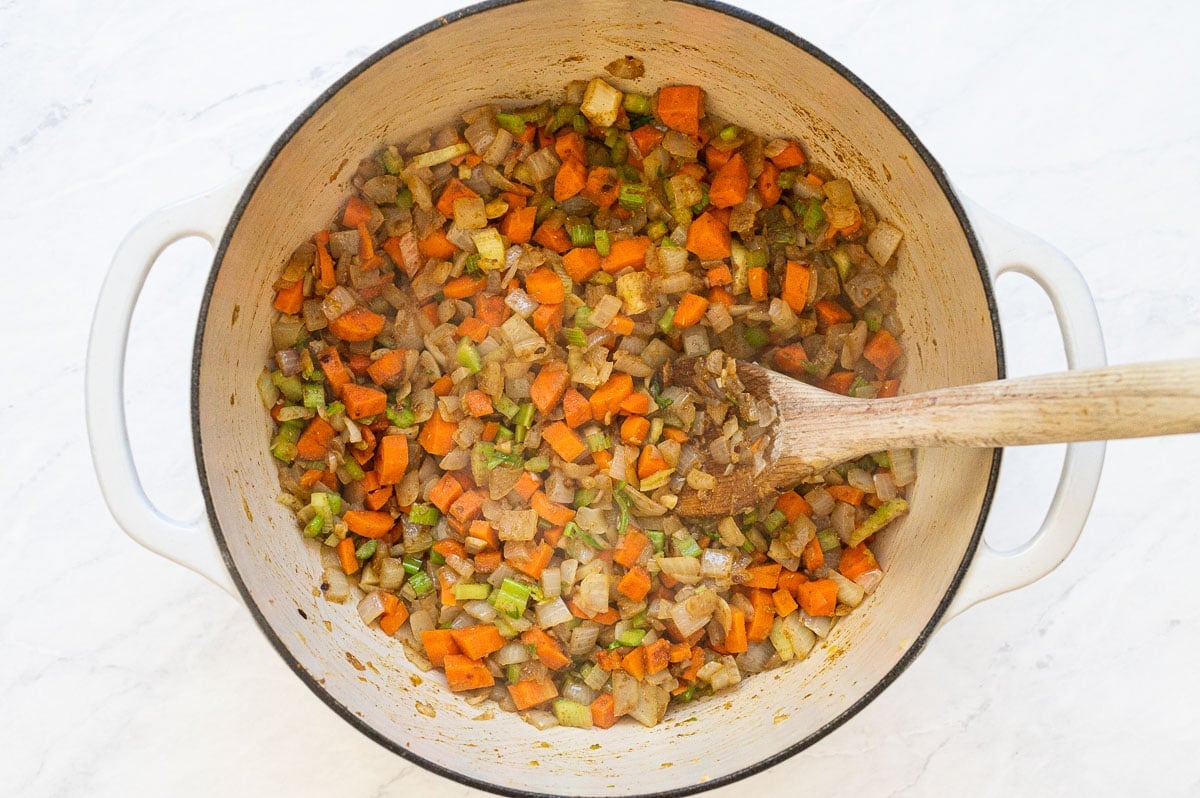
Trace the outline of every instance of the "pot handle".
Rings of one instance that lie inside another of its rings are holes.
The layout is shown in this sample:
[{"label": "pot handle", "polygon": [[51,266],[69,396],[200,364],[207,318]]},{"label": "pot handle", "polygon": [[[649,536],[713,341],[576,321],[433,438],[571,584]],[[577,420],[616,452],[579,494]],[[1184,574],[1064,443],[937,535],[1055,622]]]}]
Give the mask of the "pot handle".
[{"label": "pot handle", "polygon": [[132,314],[149,271],[165,248],[179,239],[196,236],[215,246],[247,181],[243,178],[156,212],[133,228],[118,247],[99,294],[89,339],[86,362],[85,407],[91,453],[101,491],[114,519],[132,539],[146,548],[201,575],[236,597],[238,592],[216,546],[204,514],[189,520],[172,519],[161,512],[145,493],[132,456],[125,415],[124,370]]},{"label": "pot handle", "polygon": [[[1032,583],[1054,570],[1072,550],[1088,517],[1100,479],[1106,442],[1069,443],[1055,495],[1039,530],[1028,542],[1011,551],[998,551],[983,540],[943,619],[943,624],[979,602]],[[962,202],[979,241],[993,280],[1006,272],[1022,273],[1038,284],[1049,296],[1058,319],[1069,369],[1097,368],[1106,365],[1106,353],[1099,319],[1093,297],[1081,273],[1063,253],[1029,233],[1007,223],[964,197]]]}]

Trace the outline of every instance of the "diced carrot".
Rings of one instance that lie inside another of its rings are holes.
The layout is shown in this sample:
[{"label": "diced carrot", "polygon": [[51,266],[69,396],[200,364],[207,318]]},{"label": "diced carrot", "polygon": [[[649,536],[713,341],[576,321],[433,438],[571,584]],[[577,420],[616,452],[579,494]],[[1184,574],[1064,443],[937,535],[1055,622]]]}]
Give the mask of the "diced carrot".
[{"label": "diced carrot", "polygon": [[663,437],[668,440],[671,440],[678,443],[685,443],[689,440],[687,433],[683,430],[677,427],[664,427],[663,432]]},{"label": "diced carrot", "polygon": [[486,416],[495,411],[490,397],[485,393],[479,389],[475,389],[463,396],[463,405],[469,415],[475,418]]},{"label": "diced carrot", "polygon": [[524,207],[519,209],[512,209],[502,219],[500,225],[500,231],[503,236],[507,237],[512,244],[526,244],[532,239],[538,209],[534,207]]},{"label": "diced carrot", "polygon": [[864,492],[860,489],[847,485],[826,486],[826,491],[835,499],[853,505],[857,505],[861,504],[864,497]]},{"label": "diced carrot", "polygon": [[700,134],[699,123],[704,114],[704,93],[698,85],[665,86],[659,90],[655,110],[658,118],[665,126],[692,136]]},{"label": "diced carrot", "polygon": [[658,447],[654,445],[648,445],[643,447],[642,451],[637,462],[637,473],[639,479],[644,479],[653,475],[669,467],[666,461]]},{"label": "diced carrot", "polygon": [[347,362],[347,366],[356,377],[362,377],[366,375],[369,368],[372,364],[372,360],[365,354],[356,353],[351,355]]},{"label": "diced carrot", "polygon": [[778,563],[764,564],[747,568],[748,579],[742,584],[747,587],[773,590],[777,588],[778,580],[782,566]]},{"label": "diced carrot", "polygon": [[563,161],[555,177],[554,190],[554,198],[557,203],[575,196],[581,192],[586,185],[588,169],[582,160],[571,159]]},{"label": "diced carrot", "polygon": [[828,391],[844,395],[848,395],[851,386],[856,378],[855,373],[848,371],[837,371],[828,375],[820,384],[821,388]]},{"label": "diced carrot", "polygon": [[882,382],[877,394],[878,398],[889,398],[897,396],[899,392],[900,383],[900,379],[887,379]]},{"label": "diced carrot", "polygon": [[591,409],[587,399],[577,390],[569,387],[564,393],[561,400],[564,412],[564,419],[568,426],[574,429],[592,419]]},{"label": "diced carrot", "polygon": [[588,172],[586,183],[582,191],[581,196],[601,208],[609,208],[616,202],[619,196],[620,179],[616,171],[610,167],[596,166]]},{"label": "diced carrot", "polygon": [[806,545],[802,554],[802,563],[804,568],[810,572],[816,569],[824,566],[825,562],[823,551],[818,538],[815,535]]},{"label": "diced carrot", "polygon": [[737,607],[730,607],[732,619],[731,626],[725,637],[724,645],[727,651],[732,654],[743,653],[748,650],[748,644],[745,612]]},{"label": "diced carrot", "polygon": [[486,338],[491,328],[489,325],[476,317],[472,316],[465,318],[457,328],[457,333],[461,336],[465,336],[469,338],[477,344],[483,342]]},{"label": "diced carrot", "polygon": [[[394,490],[391,485],[374,488],[366,492],[365,503],[369,510],[379,510],[384,507],[393,494]],[[371,474],[376,473],[372,471],[366,473]]]},{"label": "diced carrot", "polygon": [[601,259],[601,268],[608,273],[616,273],[626,268],[640,269],[644,266],[646,253],[652,243],[651,239],[645,235],[614,242],[610,246],[610,254]]},{"label": "diced carrot", "polygon": [[732,156],[735,150],[722,150],[716,147],[710,145],[704,149],[705,161],[709,170],[715,172],[725,165]]},{"label": "diced carrot", "polygon": [[382,259],[376,258],[373,239],[364,221],[356,226],[359,234],[359,254],[361,262],[361,270],[366,271],[377,267],[382,263]]},{"label": "diced carrot", "polygon": [[631,131],[630,135],[642,159],[649,155],[654,149],[660,145],[664,137],[664,132],[652,125],[647,124],[639,127]]},{"label": "diced carrot", "polygon": [[439,456],[446,456],[454,447],[453,437],[458,428],[457,422],[446,420],[442,415],[440,409],[437,409],[423,427],[418,436],[418,441],[427,453]]},{"label": "diced carrot", "polygon": [[458,574],[450,568],[442,568],[437,573],[437,582],[440,589],[440,602],[442,607],[452,607],[457,605],[457,600],[455,586],[459,580]]},{"label": "diced carrot", "polygon": [[455,526],[460,530],[464,530],[481,512],[484,500],[488,496],[483,490],[471,490],[463,493],[449,508],[448,515]]},{"label": "diced carrot", "polygon": [[874,334],[866,344],[862,355],[882,372],[886,372],[896,361],[902,353],[900,345],[888,330],[881,329]]},{"label": "diced carrot", "polygon": [[563,268],[575,282],[584,283],[595,273],[600,269],[601,259],[597,250],[593,247],[578,247],[570,250],[563,257]]},{"label": "diced carrot", "polygon": [[647,675],[653,675],[666,669],[670,662],[670,655],[671,643],[664,637],[659,639],[645,647],[645,662]]},{"label": "diced carrot", "polygon": [[510,560],[510,565],[534,579],[539,579],[553,557],[554,547],[543,541],[535,550],[532,556],[525,563],[520,563]]},{"label": "diced carrot", "polygon": [[633,383],[632,378],[629,374],[622,372],[616,372],[603,384],[597,388],[589,399],[593,420],[605,422],[609,415],[619,411],[620,403],[633,393]]},{"label": "diced carrot", "polygon": [[419,240],[418,247],[420,254],[428,258],[436,258],[444,260],[448,260],[453,258],[458,249],[446,236],[445,231],[438,229],[430,233],[426,238]]},{"label": "diced carrot", "polygon": [[688,229],[686,248],[703,261],[728,258],[731,253],[731,238],[728,226],[710,211],[706,211],[694,220]]},{"label": "diced carrot", "polygon": [[306,460],[323,460],[327,452],[329,443],[337,433],[325,419],[315,415],[301,435],[296,444],[299,457]]},{"label": "diced carrot", "polygon": [[371,217],[371,209],[369,205],[357,196],[351,196],[343,212],[342,223],[345,227],[352,228],[357,227],[359,224],[368,222]]},{"label": "diced carrot", "polygon": [[560,404],[570,383],[570,375],[566,364],[560,361],[552,361],[542,367],[530,386],[530,399],[541,414],[548,414]]},{"label": "diced carrot", "polygon": [[709,301],[705,298],[690,292],[684,294],[679,301],[673,319],[674,326],[681,329],[687,328],[700,321],[708,307]]},{"label": "diced carrot", "polygon": [[607,450],[601,450],[592,453],[593,462],[603,471],[607,471],[611,464],[612,457],[610,452]]},{"label": "diced carrot", "polygon": [[819,331],[824,332],[828,327],[852,321],[852,315],[837,302],[833,300],[826,299],[818,302],[814,305]]},{"label": "diced carrot", "polygon": [[446,655],[458,655],[462,653],[454,639],[450,629],[433,629],[421,632],[422,645],[431,664],[437,667],[443,667]]},{"label": "diced carrot", "polygon": [[[481,662],[463,655],[449,654],[442,658],[448,685],[451,691],[465,691],[494,686],[494,678],[488,668]],[[487,627],[494,630],[496,627]]]},{"label": "diced carrot", "polygon": [[584,139],[578,132],[570,128],[565,128],[557,134],[554,146],[555,151],[562,162],[572,159],[581,162],[586,161],[586,153]]},{"label": "diced carrot", "polygon": [[643,680],[646,674],[645,650],[640,645],[622,657],[621,664],[622,669],[639,681]]},{"label": "diced carrot", "polygon": [[481,552],[475,556],[474,561],[475,570],[479,573],[492,573],[502,564],[502,553],[498,550]]},{"label": "diced carrot", "polygon": [[778,589],[787,590],[796,596],[798,586],[804,582],[808,581],[807,576],[801,572],[784,569],[781,572],[778,582]]},{"label": "diced carrot", "polygon": [[837,583],[831,579],[823,579],[802,583],[798,589],[798,600],[802,609],[810,615],[816,617],[833,615],[837,601]]},{"label": "diced carrot", "polygon": [[803,311],[808,299],[811,271],[808,267],[794,261],[787,261],[786,269],[781,297],[793,311],[798,313]]},{"label": "diced carrot", "polygon": [[567,462],[572,462],[588,448],[578,434],[562,421],[558,421],[546,427],[542,433],[543,440],[547,442],[558,456]]},{"label": "diced carrot", "polygon": [[431,389],[437,398],[449,395],[453,389],[453,381],[450,375],[444,375],[431,384]]},{"label": "diced carrot", "polygon": [[475,278],[465,274],[448,281],[443,287],[442,292],[447,298],[458,299],[466,299],[479,293],[486,288],[487,282],[486,277]]},{"label": "diced carrot", "polygon": [[497,651],[505,645],[506,641],[500,634],[496,626],[489,624],[481,624],[451,630],[451,636],[457,646],[465,656],[475,660],[479,660]]},{"label": "diced carrot", "polygon": [[400,377],[404,372],[406,358],[403,350],[391,350],[373,362],[367,369],[367,374],[376,385],[383,386],[390,383]]},{"label": "diced carrot", "polygon": [[486,549],[493,549],[498,548],[499,542],[497,533],[493,526],[486,520],[476,520],[471,522],[468,528],[467,536],[483,541],[486,545]]},{"label": "diced carrot", "polygon": [[749,598],[754,611],[746,630],[747,640],[751,642],[765,640],[769,635],[775,614],[775,608],[771,590],[763,589],[755,589],[750,592]]},{"label": "diced carrot", "polygon": [[644,568],[635,565],[620,579],[617,586],[618,592],[635,602],[639,602],[644,598],[651,588],[651,581],[648,573]]},{"label": "diced carrot", "polygon": [[481,434],[481,439],[486,442],[491,442],[495,440],[499,431],[499,423],[494,421],[488,421],[485,425],[483,432]]},{"label": "diced carrot", "polygon": [[326,291],[330,290],[336,286],[336,276],[332,259],[328,249],[330,235],[328,230],[322,230],[315,235],[313,240],[317,250],[316,254],[319,274],[318,283]]},{"label": "diced carrot", "polygon": [[558,642],[542,629],[534,626],[522,634],[520,639],[523,644],[535,646],[536,657],[548,668],[552,670],[559,670],[571,664],[571,658],[564,653]]},{"label": "diced carrot", "polygon": [[461,198],[478,198],[479,194],[455,177],[450,178],[435,206],[438,212],[448,218],[453,218],[454,202]]},{"label": "diced carrot", "polygon": [[453,475],[445,472],[430,491],[428,499],[442,512],[446,513],[452,505],[463,493],[463,487]]},{"label": "diced carrot", "polygon": [[629,416],[622,424],[620,430],[620,434],[622,441],[634,445],[640,446],[645,443],[650,430],[650,422],[642,416]]},{"label": "diced carrot", "polygon": [[543,304],[536,309],[531,318],[534,328],[545,338],[549,340],[554,339],[562,328],[563,314],[563,303]]},{"label": "diced carrot", "polygon": [[351,531],[363,537],[374,539],[382,537],[394,527],[394,521],[391,515],[385,512],[348,510],[343,514],[343,520]]},{"label": "diced carrot", "polygon": [[812,511],[811,506],[797,491],[793,490],[782,493],[777,497],[774,509],[783,512],[788,523],[793,523],[802,515],[811,515]]},{"label": "diced carrot", "polygon": [[685,642],[672,644],[669,649],[669,662],[674,663],[678,663],[686,661],[691,658],[691,647]]},{"label": "diced carrot", "polygon": [[[618,650],[601,650],[595,653],[595,659],[597,666],[606,671],[611,672],[619,669],[622,655]],[[581,614],[577,617],[586,617]],[[568,601],[569,605],[573,602]]]},{"label": "diced carrot", "polygon": [[[298,483],[303,487],[311,487],[321,480],[325,472],[320,469],[307,469],[301,476]],[[316,459],[314,458],[305,458],[308,459]]]},{"label": "diced carrot", "polygon": [[734,281],[730,270],[728,266],[724,265],[709,269],[706,273],[706,278],[707,284],[711,287],[715,287],[729,285]]},{"label": "diced carrot", "polygon": [[807,161],[803,151],[797,143],[790,140],[784,150],[772,158],[771,160],[775,166],[782,170],[801,165]]},{"label": "diced carrot", "polygon": [[613,553],[613,561],[628,569],[633,568],[646,548],[650,545],[648,536],[635,529],[630,529],[621,540],[618,547]]},{"label": "diced carrot", "polygon": [[575,518],[575,510],[552,501],[548,498],[545,492],[538,490],[529,497],[530,506],[537,512],[538,516],[548,521],[553,525],[564,525]]},{"label": "diced carrot", "polygon": [[855,580],[864,574],[880,568],[877,561],[865,542],[856,546],[843,550],[838,569],[847,579]]},{"label": "diced carrot", "polygon": [[531,472],[524,471],[513,489],[522,498],[527,501],[540,489],[541,479]]},{"label": "diced carrot", "polygon": [[747,165],[740,153],[735,153],[716,173],[713,177],[709,193],[709,198],[712,205],[718,208],[730,208],[745,201],[750,184],[750,180]]},{"label": "diced carrot", "polygon": [[499,295],[493,296],[481,294],[475,296],[475,317],[490,327],[499,327],[506,319],[507,307],[505,303],[505,297]]},{"label": "diced carrot", "polygon": [[398,484],[403,478],[407,470],[409,461],[408,439],[402,435],[384,435],[379,441],[376,452],[376,463],[381,486]]},{"label": "diced carrot", "polygon": [[338,542],[336,547],[336,551],[342,568],[345,574],[350,575],[358,571],[360,563],[355,554],[355,545],[352,539],[346,538]]},{"label": "diced carrot", "polygon": [[336,349],[326,346],[317,356],[317,360],[320,365],[328,383],[335,396],[340,398],[343,387],[352,380],[351,376],[342,361]]},{"label": "diced carrot", "polygon": [[747,281],[751,297],[757,301],[766,301],[768,294],[768,282],[769,274],[765,268],[757,267],[751,267],[747,273]]},{"label": "diced carrot", "polygon": [[518,711],[531,708],[557,697],[558,691],[553,681],[548,678],[537,680],[524,680],[511,685],[507,685],[507,689]]},{"label": "diced carrot", "polygon": [[774,362],[777,369],[792,376],[800,376],[807,373],[805,367],[809,362],[807,354],[801,343],[797,342],[777,349],[775,353]]},{"label": "diced carrot", "polygon": [[441,323],[438,314],[438,303],[431,302],[421,306],[420,311],[430,323],[431,325],[435,327]]},{"label": "diced carrot", "polygon": [[618,720],[615,714],[615,700],[612,693],[600,693],[589,706],[593,726],[603,729],[611,728]]},{"label": "diced carrot", "polygon": [[409,617],[409,611],[406,605],[400,602],[394,611],[385,613],[379,620],[380,629],[390,636],[395,634]]},{"label": "diced carrot", "polygon": [[370,341],[382,332],[386,323],[386,318],[361,306],[355,306],[329,322],[328,330],[342,340],[354,342]]},{"label": "diced carrot", "polygon": [[792,593],[788,590],[781,587],[771,594],[776,613],[780,617],[785,617],[791,614],[797,608],[798,604]]},{"label": "diced carrot", "polygon": [[763,169],[758,178],[756,184],[764,203],[764,207],[770,208],[777,204],[782,196],[782,190],[778,183],[778,177],[781,170],[772,162],[768,160],[763,163]]},{"label": "diced carrot", "polygon": [[347,415],[352,419],[357,420],[382,413],[386,410],[387,402],[387,393],[372,387],[348,383],[342,389],[342,400],[345,406]]},{"label": "diced carrot", "polygon": [[650,412],[652,400],[645,392],[634,392],[620,403],[619,408],[620,412],[628,414],[639,415],[645,415]]},{"label": "diced carrot", "polygon": [[533,237],[533,241],[559,254],[567,252],[571,247],[571,239],[565,228],[560,226],[552,228],[543,223],[537,230]]},{"label": "diced carrot", "polygon": [[293,284],[278,290],[273,304],[274,308],[282,313],[292,315],[299,313],[302,308],[304,299],[303,288],[303,280],[299,280]]}]

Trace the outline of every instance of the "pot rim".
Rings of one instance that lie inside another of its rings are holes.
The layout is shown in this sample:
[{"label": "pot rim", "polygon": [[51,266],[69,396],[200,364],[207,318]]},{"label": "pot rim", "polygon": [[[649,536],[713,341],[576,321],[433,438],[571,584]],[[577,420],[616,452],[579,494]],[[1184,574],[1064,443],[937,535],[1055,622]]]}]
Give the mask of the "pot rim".
[{"label": "pot rim", "polygon": [[[379,745],[433,773],[466,786],[514,798],[555,798],[552,794],[512,788],[474,778],[417,755],[399,742],[382,734],[329,693],[292,654],[253,599],[233,559],[217,517],[207,475],[199,421],[199,373],[206,322],[215,283],[233,233],[257,187],[278,156],[304,124],[339,91],[379,61],[433,31],[484,12],[518,4],[527,0],[484,0],[421,25],[373,52],[330,85],[290,123],[269,149],[238,200],[216,250],[200,306],[194,343],[191,382],[191,424],[196,465],[209,524],[224,562],[247,608],[274,649],[310,690],[345,721]],[[995,448],[979,516],[962,560],[958,565],[947,590],[929,620],[892,669],[840,714],[812,733],[751,765],[702,783],[649,793],[638,793],[636,798],[678,798],[733,784],[779,764],[815,744],[857,714],[892,684],[923,650],[954,597],[977,550],[994,497],[1002,451]],[[918,153],[950,204],[965,235],[981,279],[992,326],[998,366],[997,379],[1006,377],[1005,359],[997,305],[990,276],[972,225],[943,168],[899,115],[878,94],[840,62],[792,31],[753,13],[715,0],[672,0],[719,13],[753,25],[793,45],[828,66],[871,101]]]}]

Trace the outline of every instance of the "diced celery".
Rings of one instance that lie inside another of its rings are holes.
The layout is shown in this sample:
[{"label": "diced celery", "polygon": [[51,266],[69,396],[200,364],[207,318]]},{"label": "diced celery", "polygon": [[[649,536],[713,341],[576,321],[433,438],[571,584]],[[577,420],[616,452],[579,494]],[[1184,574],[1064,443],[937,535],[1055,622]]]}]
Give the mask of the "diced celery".
[{"label": "diced celery", "polygon": [[672,537],[673,548],[675,549],[677,556],[696,557],[700,557],[702,553],[702,549],[693,537],[687,534],[678,534]]},{"label": "diced celery", "polygon": [[510,420],[517,414],[519,407],[512,399],[502,393],[493,403],[494,409]]},{"label": "diced celery", "polygon": [[822,550],[829,551],[836,549],[841,545],[840,540],[835,530],[831,528],[816,531],[816,537]]},{"label": "diced celery", "polygon": [[406,555],[402,560],[402,565],[404,570],[409,577],[421,571],[421,560],[411,555]]},{"label": "diced celery", "polygon": [[463,336],[459,343],[456,354],[456,359],[460,366],[464,367],[472,374],[477,374],[482,368],[482,362],[481,357],[473,341],[469,337]]},{"label": "diced celery", "polygon": [[487,583],[474,584],[461,582],[456,584],[454,590],[456,599],[461,601],[478,600],[484,600],[489,596],[491,589]]},{"label": "diced celery", "polygon": [[743,327],[743,336],[747,344],[755,348],[761,348],[767,345],[769,341],[768,334],[761,328],[752,326]]},{"label": "diced celery", "polygon": [[560,725],[569,727],[584,728],[592,728],[592,722],[591,711],[589,707],[562,697],[554,700],[552,707]]},{"label": "diced celery", "polygon": [[881,505],[851,533],[848,543],[850,547],[856,546],[864,541],[882,529],[899,516],[907,513],[909,506],[905,499],[896,498],[885,502]]},{"label": "diced celery", "polygon": [[618,198],[618,202],[622,208],[629,210],[637,210],[642,208],[650,191],[649,186],[639,183],[622,183],[619,190]]},{"label": "diced celery", "polygon": [[408,584],[419,598],[433,591],[434,585],[432,579],[423,570],[409,576]]},{"label": "diced celery", "polygon": [[763,526],[769,533],[773,533],[780,529],[786,521],[786,516],[781,510],[772,510],[763,521]]},{"label": "diced celery", "polygon": [[378,546],[378,542],[375,538],[366,541],[357,548],[355,552],[356,558],[360,560],[366,560],[374,556]]},{"label": "diced celery", "polygon": [[575,491],[573,502],[573,506],[577,509],[588,506],[596,498],[598,491],[593,488],[580,488]]},{"label": "diced celery", "polygon": [[608,230],[595,230],[593,236],[594,240],[594,244],[598,252],[602,256],[607,256],[610,254],[611,242]]},{"label": "diced celery", "polygon": [[550,466],[550,461],[548,456],[544,455],[540,455],[529,459],[524,464],[525,470],[535,473],[539,473],[548,470]]},{"label": "diced celery", "polygon": [[436,525],[440,517],[440,512],[435,506],[427,504],[416,504],[411,507],[409,514],[409,521],[413,523],[428,526]]},{"label": "diced celery", "polygon": [[303,387],[303,402],[304,406],[312,409],[318,409],[325,406],[325,397],[324,386],[319,383],[305,383]]},{"label": "diced celery", "polygon": [[303,535],[307,538],[314,538],[320,535],[324,529],[324,518],[319,514],[313,517],[305,526]]},{"label": "diced celery", "polygon": [[660,330],[665,334],[670,334],[674,329],[673,321],[675,313],[675,307],[669,306],[658,320],[657,325]]},{"label": "diced celery", "polygon": [[522,403],[519,408],[513,420],[516,425],[528,427],[532,425],[535,409],[533,403]]},{"label": "diced celery", "polygon": [[651,107],[651,99],[647,95],[632,93],[626,93],[623,102],[627,114],[636,115],[645,115],[650,113]]},{"label": "diced celery", "polygon": [[594,231],[592,225],[587,222],[580,222],[570,225],[568,230],[572,243],[573,247],[582,247],[591,246],[594,242]]},{"label": "diced celery", "polygon": [[642,641],[646,634],[646,629],[629,628],[616,637],[615,641],[621,646],[635,647],[641,645]]},{"label": "diced celery", "polygon": [[601,451],[610,448],[611,442],[609,438],[604,432],[600,431],[587,435],[586,441],[591,452]]},{"label": "diced celery", "polygon": [[271,376],[272,382],[289,401],[295,403],[301,401],[303,396],[302,381],[299,376],[295,375],[291,376],[284,376],[281,371],[274,371]]},{"label": "diced celery", "polygon": [[436,566],[440,566],[445,564],[445,556],[436,550],[430,550],[428,555],[430,563]]},{"label": "diced celery", "polygon": [[587,343],[587,335],[584,330],[578,327],[569,327],[563,329],[563,333],[566,340],[569,345],[577,347],[584,347]]},{"label": "diced celery", "polygon": [[360,481],[364,479],[365,475],[362,468],[354,458],[350,457],[343,462],[343,467],[351,481]]},{"label": "diced celery", "polygon": [[656,553],[662,553],[665,548],[665,533],[660,530],[649,530],[645,533],[655,549]]}]

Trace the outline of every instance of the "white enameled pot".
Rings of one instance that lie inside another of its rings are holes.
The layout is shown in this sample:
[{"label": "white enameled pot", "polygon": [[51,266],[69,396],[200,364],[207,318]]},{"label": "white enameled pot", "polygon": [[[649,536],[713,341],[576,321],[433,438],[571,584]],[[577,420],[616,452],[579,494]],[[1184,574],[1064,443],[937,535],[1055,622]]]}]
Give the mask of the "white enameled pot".
[{"label": "white enameled pot", "polygon": [[[980,543],[1000,454],[983,450],[922,450],[910,515],[880,540],[876,549],[888,576],[863,607],[838,624],[827,642],[803,663],[744,680],[732,693],[696,703],[652,729],[625,723],[603,733],[602,753],[591,749],[599,735],[572,730],[537,731],[510,713],[483,720],[436,678],[410,679],[416,672],[397,642],[363,626],[351,604],[332,604],[319,597],[320,566],[315,545],[301,538],[293,515],[275,500],[280,488],[268,446],[272,427],[255,388],[270,343],[271,284],[291,251],[337,212],[357,163],[383,141],[398,141],[483,102],[557,96],[567,81],[595,76],[614,58],[632,53],[645,61],[645,76],[619,85],[640,91],[671,83],[700,83],[714,112],[766,134],[799,138],[815,159],[850,179],[862,198],[905,232],[896,280],[909,357],[907,392],[1004,377],[1004,361],[991,281],[1006,269],[1024,272],[1046,289],[1058,314],[1071,368],[1102,366],[1104,349],[1094,305],[1079,272],[1052,248],[996,220],[956,195],[939,166],[895,113],[846,69],[792,33],[724,5],[676,0],[526,0],[477,6],[427,25],[374,54],[327,91],[289,126],[252,177],[157,213],[132,231],[115,256],[96,311],[87,361],[87,418],[99,481],[114,517],[137,542],[204,575],[243,599],[271,642],[311,689],[357,729],[406,758],[467,784],[511,795],[687,794],[750,775],[809,746],[855,714],[907,666],[939,625],[976,602],[1039,579],[1066,557],[1084,524],[1100,474],[1103,443],[1070,445],[1056,497],[1039,532],[1019,551],[1000,553]],[[140,288],[157,256],[170,242],[199,235],[218,247],[196,331],[192,395],[195,450],[208,517],[188,522],[166,518],[146,498],[134,468],[125,425],[122,378],[127,333]]]}]

